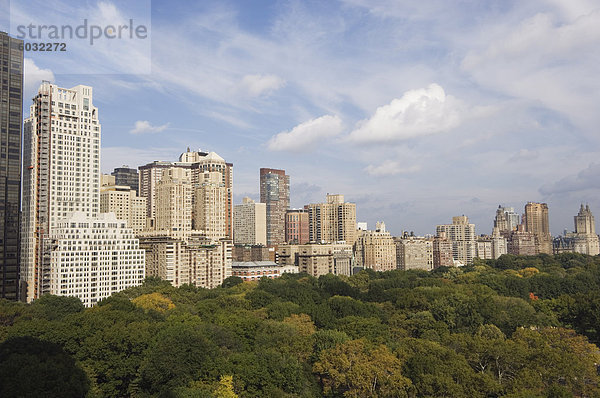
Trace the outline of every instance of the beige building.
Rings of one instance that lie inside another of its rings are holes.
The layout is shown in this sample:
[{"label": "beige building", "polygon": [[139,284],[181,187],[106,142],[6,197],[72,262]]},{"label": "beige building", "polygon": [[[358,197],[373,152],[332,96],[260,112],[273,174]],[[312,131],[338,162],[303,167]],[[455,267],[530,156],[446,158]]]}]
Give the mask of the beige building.
[{"label": "beige building", "polygon": [[156,191],[156,196],[155,223],[154,230],[163,231],[171,236],[175,236],[182,237],[191,231],[192,227],[192,187],[189,170],[181,168],[168,168],[164,173],[162,178],[159,182]]},{"label": "beige building", "polygon": [[574,218],[575,231],[571,233],[565,233],[564,238],[560,239],[563,243],[562,251],[570,251],[594,256],[600,254],[600,249],[599,238],[595,231],[595,219],[588,205],[584,207],[582,203],[578,214]]},{"label": "beige building", "polygon": [[537,253],[541,253],[552,254],[552,241],[549,228],[549,224],[548,207],[546,203],[528,202],[525,206],[525,213],[524,217],[525,231],[533,234],[536,239],[536,249]]},{"label": "beige building", "polygon": [[344,202],[344,196],[339,194],[327,194],[327,202],[323,203],[306,205],[304,209],[308,211],[309,229],[309,237],[310,241],[319,243],[344,241],[352,245],[356,242],[357,236],[356,209],[356,204]]},{"label": "beige building", "polygon": [[396,257],[396,246],[392,237],[385,229],[385,224],[379,221],[375,231],[361,231],[355,244],[354,249],[357,267],[370,268],[376,271],[385,271],[392,270],[397,268]]},{"label": "beige building", "polygon": [[434,268],[433,261],[433,240],[422,237],[409,236],[406,234],[401,237],[394,239],[396,246],[396,258],[397,268],[403,270],[418,269],[430,271]]},{"label": "beige building", "polygon": [[[103,185],[100,191],[100,213],[114,213],[118,219],[126,221],[128,227],[132,229],[134,233],[138,233],[146,228],[146,198],[141,198],[137,196],[136,191],[125,186]],[[114,176],[108,176],[112,178],[114,184]]]},{"label": "beige building", "polygon": [[267,245],[266,212],[266,203],[255,203],[252,199],[245,197],[242,204],[234,206],[234,215],[233,219],[234,229],[234,241],[236,245]]},{"label": "beige building", "polygon": [[468,217],[464,216],[457,216],[452,218],[452,224],[442,225],[438,225],[436,229],[437,236],[444,234],[452,243],[453,247],[453,259],[464,265],[472,264],[473,259],[476,255],[475,225],[470,223],[469,222]]},{"label": "beige building", "polygon": [[531,232],[525,231],[524,225],[519,225],[515,231],[511,232],[509,237],[507,246],[509,254],[520,255],[535,255],[539,253],[538,249],[536,236]]},{"label": "beige building", "polygon": [[351,245],[344,243],[328,244],[278,245],[277,252],[278,264],[282,266],[297,266],[300,272],[304,272],[316,277],[329,273],[340,275],[351,275],[354,262],[353,249]]},{"label": "beige building", "polygon": [[197,287],[214,288],[222,284],[223,280],[231,275],[231,255],[232,245],[230,240],[213,241],[201,235],[190,235],[184,239],[161,235],[145,234],[140,238],[140,247],[146,250],[146,275],[155,276],[168,281],[174,286],[178,287],[184,284],[191,284]]},{"label": "beige building", "polygon": [[199,179],[195,189],[195,194],[192,201],[194,208],[194,230],[203,231],[206,236],[211,239],[216,240],[227,237],[227,190],[222,180],[222,173],[206,171],[198,175]]}]

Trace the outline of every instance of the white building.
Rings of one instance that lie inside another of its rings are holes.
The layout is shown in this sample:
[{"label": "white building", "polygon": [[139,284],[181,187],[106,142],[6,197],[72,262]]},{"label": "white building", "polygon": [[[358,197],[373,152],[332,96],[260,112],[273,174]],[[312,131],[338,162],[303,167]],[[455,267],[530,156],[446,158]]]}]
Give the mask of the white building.
[{"label": "white building", "polygon": [[113,213],[101,214],[98,218],[90,219],[81,212],[77,212],[57,222],[57,226],[52,232],[51,236],[53,248],[51,252],[50,285],[49,294],[68,296],[75,296],[81,299],[85,306],[89,307],[114,293],[142,283],[145,277],[145,251],[139,248],[139,243],[131,228],[127,228],[126,221],[117,219]]},{"label": "white building", "polygon": [[233,219],[234,231],[234,243],[245,245],[267,245],[266,218],[266,203],[255,203],[252,199],[245,197],[242,204],[234,206],[234,215]]},{"label": "white building", "polygon": [[[87,232],[85,224],[106,223],[106,215],[99,218],[100,174],[100,140],[101,130],[97,108],[93,104],[92,87],[79,85],[69,89],[61,88],[48,82],[43,82],[33,100],[29,117],[25,120],[24,131],[23,196],[21,233],[23,238],[21,257],[21,298],[29,302],[46,293],[71,294],[80,298],[88,305],[93,298],[100,299],[98,279],[76,274],[89,265],[81,259],[84,254],[84,242],[94,241],[91,234],[106,234],[100,227],[90,234],[86,241],[78,231]],[[130,285],[131,279],[119,281],[120,277],[140,270],[138,262],[130,262],[135,245],[131,242],[127,244],[120,240],[130,241],[129,232],[116,229],[111,240],[99,239],[91,253],[111,253],[116,262],[112,264],[121,268],[122,274],[117,274],[116,286]],[[66,224],[63,220],[70,217],[85,221]],[[80,256],[79,260],[67,261],[74,254]],[[80,281],[74,282],[64,275],[72,275]],[[68,270],[77,263],[74,273]],[[116,291],[111,284],[111,292]],[[80,283],[79,289],[73,286]]]}]

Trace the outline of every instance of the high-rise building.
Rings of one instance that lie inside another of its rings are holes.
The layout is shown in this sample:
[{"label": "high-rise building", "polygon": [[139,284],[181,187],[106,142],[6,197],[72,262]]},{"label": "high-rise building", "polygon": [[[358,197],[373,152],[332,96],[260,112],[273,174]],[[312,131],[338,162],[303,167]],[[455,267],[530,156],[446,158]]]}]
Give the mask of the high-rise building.
[{"label": "high-rise building", "polygon": [[192,187],[189,169],[173,167],[163,172],[163,175],[157,186],[155,196],[155,229],[159,231],[163,231],[171,236],[175,236],[180,237],[184,236],[192,230]]},{"label": "high-rise building", "polygon": [[248,197],[244,197],[242,204],[234,206],[234,243],[237,245],[267,245],[266,215],[266,203],[256,203]]},{"label": "high-rise building", "polygon": [[468,217],[464,216],[457,216],[452,218],[452,224],[441,225],[437,225],[436,232],[439,237],[443,234],[452,242],[453,250],[453,259],[465,265],[472,264],[474,258],[476,253],[475,225],[470,223],[469,223]]},{"label": "high-rise building", "polygon": [[[225,162],[225,160],[214,152],[192,151],[188,150],[180,155],[178,162],[155,161],[146,165],[139,167],[139,183],[140,197],[147,197],[147,217],[154,221],[156,214],[156,190],[164,172],[169,169],[174,168],[186,169],[190,171],[190,181],[193,188],[197,187],[201,179],[204,172],[217,172],[221,173],[222,180],[227,192],[226,212],[225,216],[226,224],[227,238],[232,239],[233,233],[233,164]],[[192,214],[195,210],[195,195],[192,195]]]},{"label": "high-rise building", "polygon": [[300,209],[287,210],[285,217],[286,242],[290,244],[305,244],[309,242],[309,220],[307,211]]},{"label": "high-rise building", "polygon": [[127,186],[136,192],[137,195],[139,195],[139,177],[138,170],[130,168],[126,165],[119,168],[115,168],[111,175],[115,177],[115,185],[122,186]]},{"label": "high-rise building", "polygon": [[290,195],[290,177],[285,174],[285,170],[272,169],[268,168],[260,168],[260,202],[266,204],[267,232],[267,244],[270,245],[285,243],[285,214],[289,207]]},{"label": "high-rise building", "polygon": [[16,300],[19,294],[20,236],[19,228],[21,201],[21,143],[23,84],[23,41],[9,37],[6,33],[0,32],[0,153],[0,218],[0,298]]},{"label": "high-rise building", "polygon": [[494,227],[499,229],[500,233],[508,233],[516,229],[516,228],[520,223],[520,215],[514,212],[514,207],[502,207],[500,204],[496,212],[496,216],[494,222]]},{"label": "high-rise building", "polygon": [[206,171],[199,175],[199,182],[195,185],[194,206],[194,229],[203,231],[206,237],[215,240],[226,238],[227,234],[226,226],[227,214],[227,191],[220,172]]},{"label": "high-rise building", "polygon": [[[22,235],[21,272],[22,298],[29,302],[45,293],[75,295],[88,305],[124,286],[131,286],[139,282],[140,269],[143,280],[144,253],[138,249],[138,241],[132,237],[132,231],[126,227],[125,221],[119,220],[113,215],[99,217],[100,175],[100,124],[98,118],[98,110],[93,104],[92,87],[79,85],[70,89],[61,88],[48,82],[42,82],[24,125],[24,159]],[[113,276],[110,289],[102,289],[101,280],[81,270],[94,264],[104,267],[102,272],[110,272]],[[119,279],[134,274],[135,278]],[[131,256],[135,256],[135,261],[129,261]]]},{"label": "high-rise building", "polygon": [[146,198],[141,198],[137,196],[136,192],[127,186],[107,185],[102,184],[100,195],[100,213],[114,213],[118,219],[127,221],[127,227],[132,229],[134,233],[138,233],[146,228]]},{"label": "high-rise building", "polygon": [[552,241],[549,226],[548,207],[546,203],[528,202],[525,206],[525,213],[524,217],[525,231],[530,232],[536,237],[536,249],[538,253],[552,254]]},{"label": "high-rise building", "polygon": [[357,236],[356,207],[356,203],[349,203],[344,201],[344,196],[339,194],[327,194],[327,199],[326,203],[310,204],[305,206],[305,210],[308,212],[309,228],[309,238],[311,242],[334,242],[343,241],[352,245],[356,242]]},{"label": "high-rise building", "polygon": [[377,222],[375,231],[360,231],[358,238],[354,246],[354,250],[357,267],[368,268],[378,271],[385,271],[392,270],[397,268],[396,257],[396,246],[392,237],[386,230],[384,222]]},{"label": "high-rise building", "polygon": [[535,235],[531,232],[525,231],[525,226],[521,224],[517,228],[516,230],[511,232],[509,237],[507,246],[507,250],[509,254],[518,255],[535,255],[539,253],[537,246],[537,240]]}]

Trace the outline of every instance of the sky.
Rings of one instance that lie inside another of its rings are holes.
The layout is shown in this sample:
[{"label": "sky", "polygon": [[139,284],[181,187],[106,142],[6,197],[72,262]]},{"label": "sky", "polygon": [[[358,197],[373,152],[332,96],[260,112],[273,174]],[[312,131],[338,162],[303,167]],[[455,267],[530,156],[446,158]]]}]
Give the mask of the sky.
[{"label": "sky", "polygon": [[160,1],[32,0],[28,2],[0,0],[0,7],[11,12],[0,12],[0,29],[16,35],[18,25],[80,24],[84,19],[103,27],[134,21],[147,27],[146,38],[111,40],[100,38],[91,46],[86,39],[67,40],[67,52],[25,51],[25,112],[42,79],[67,87],[83,84],[92,86],[102,125],[102,171],[107,172],[122,165],[136,167],[155,160],[175,160],[187,147],[216,152],[234,165],[234,200],[240,204],[243,196],[259,199],[259,167],[284,169],[291,177],[291,207],[324,201],[326,193],[340,193],[357,205],[357,218],[372,227],[382,219],[390,232],[413,231],[419,235],[435,233],[436,224],[450,223],[452,216],[467,214],[479,234],[490,233],[496,208],[501,204],[522,212],[527,201],[548,202],[552,234],[573,229],[573,217],[584,202],[600,217],[600,76],[600,1],[577,0],[479,1],[460,0],[220,1]]}]

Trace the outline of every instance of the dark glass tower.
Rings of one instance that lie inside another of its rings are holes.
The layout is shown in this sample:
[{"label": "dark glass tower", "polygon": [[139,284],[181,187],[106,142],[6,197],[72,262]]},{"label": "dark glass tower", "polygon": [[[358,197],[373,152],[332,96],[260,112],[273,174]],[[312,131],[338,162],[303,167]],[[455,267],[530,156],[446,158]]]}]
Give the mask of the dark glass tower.
[{"label": "dark glass tower", "polygon": [[0,32],[0,297],[12,300],[18,300],[20,235],[21,159],[22,106],[23,90],[23,41],[9,37],[5,32]]},{"label": "dark glass tower", "polygon": [[284,170],[265,168],[260,168],[260,199],[261,203],[266,203],[267,245],[273,245],[285,243],[285,216],[286,212],[289,208],[290,194],[289,187],[290,181],[290,177],[286,175]]},{"label": "dark glass tower", "polygon": [[115,177],[115,184],[119,186],[129,186],[131,190],[135,190],[139,196],[139,178],[137,169],[132,169],[127,166],[124,166],[120,168],[115,168],[111,175]]}]

